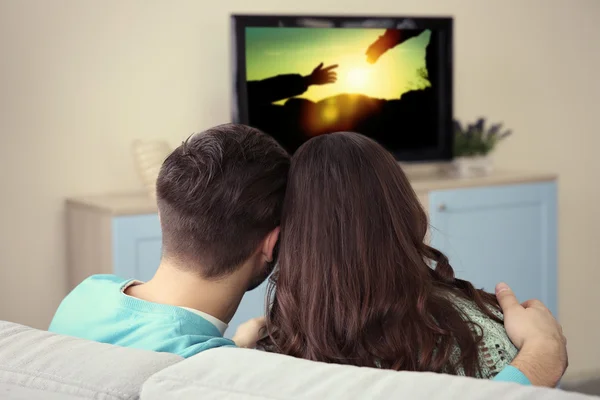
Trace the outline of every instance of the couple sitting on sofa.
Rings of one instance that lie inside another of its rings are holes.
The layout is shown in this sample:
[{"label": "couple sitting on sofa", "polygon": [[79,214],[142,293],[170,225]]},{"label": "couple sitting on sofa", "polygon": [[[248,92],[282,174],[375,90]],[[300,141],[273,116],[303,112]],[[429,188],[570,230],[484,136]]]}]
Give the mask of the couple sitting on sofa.
[{"label": "couple sitting on sofa", "polygon": [[[519,304],[509,287],[499,283],[495,296],[474,288],[472,283],[456,278],[446,256],[426,243],[428,219],[406,177],[392,155],[375,142],[355,133],[339,133],[315,137],[303,145],[292,158],[269,136],[243,125],[222,125],[189,138],[164,161],[157,182],[157,200],[163,236],[163,259],[154,277],[146,283],[107,275],[90,277],[73,290],[59,306],[49,331],[112,344],[178,354],[186,358],[208,349],[223,346],[251,347],[316,361],[398,370],[429,371],[555,387],[567,367],[567,353],[562,329],[545,306],[536,300]],[[241,325],[232,341],[222,337],[245,292],[256,287],[270,275],[277,263],[271,278],[267,316]]]}]

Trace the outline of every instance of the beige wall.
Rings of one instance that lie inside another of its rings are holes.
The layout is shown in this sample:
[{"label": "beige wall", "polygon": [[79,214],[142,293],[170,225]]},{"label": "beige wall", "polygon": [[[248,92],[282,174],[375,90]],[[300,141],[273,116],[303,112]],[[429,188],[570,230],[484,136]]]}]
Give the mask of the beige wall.
[{"label": "beige wall", "polygon": [[68,195],[140,189],[129,155],[129,143],[135,138],[167,138],[174,144],[190,133],[229,119],[228,14],[233,11],[270,12],[405,14],[443,14],[456,16],[455,77],[456,116],[470,119],[482,114],[506,122],[516,133],[496,155],[501,166],[556,171],[560,176],[560,315],[569,338],[572,376],[600,367],[600,248],[598,244],[600,185],[600,131],[597,124],[600,102],[600,0],[342,0],[325,1],[255,0],[251,1],[157,0],[0,0],[0,224],[0,318],[45,328],[65,291],[63,200]]}]

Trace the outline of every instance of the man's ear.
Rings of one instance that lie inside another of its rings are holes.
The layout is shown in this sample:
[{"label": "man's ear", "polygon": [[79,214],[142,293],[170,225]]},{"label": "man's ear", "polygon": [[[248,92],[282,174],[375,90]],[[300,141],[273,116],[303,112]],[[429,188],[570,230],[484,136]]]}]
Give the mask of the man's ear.
[{"label": "man's ear", "polygon": [[272,262],[274,257],[274,249],[276,245],[279,238],[280,231],[280,227],[278,226],[269,233],[264,240],[263,245],[262,253],[265,258],[267,262]]}]

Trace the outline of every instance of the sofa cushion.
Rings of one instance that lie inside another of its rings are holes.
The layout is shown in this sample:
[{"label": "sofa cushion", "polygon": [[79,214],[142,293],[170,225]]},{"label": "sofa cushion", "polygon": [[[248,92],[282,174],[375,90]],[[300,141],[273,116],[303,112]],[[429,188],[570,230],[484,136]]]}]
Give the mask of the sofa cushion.
[{"label": "sofa cushion", "polygon": [[174,365],[154,375],[143,385],[141,400],[186,400],[267,399],[271,400],[286,399],[428,399],[432,400],[451,399],[483,399],[487,400],[504,399],[519,400],[523,399],[566,400],[589,399],[593,397],[565,392],[555,389],[547,389],[454,376],[430,373],[402,372],[319,363],[253,350],[230,348],[217,348],[201,353]]},{"label": "sofa cushion", "polygon": [[0,399],[7,400],[30,400],[34,399],[53,400],[81,400],[80,396],[54,392],[49,392],[44,390],[31,388],[19,385],[0,382]]},{"label": "sofa cushion", "polygon": [[154,373],[182,360],[179,356],[165,353],[157,353],[141,350],[125,348],[58,335],[12,323],[0,321],[0,381],[6,394],[12,394],[16,400],[22,395],[16,388],[23,387],[33,390],[40,390],[49,393],[48,398],[54,393],[74,396],[85,399],[119,400],[124,399],[137,399],[143,382]]}]

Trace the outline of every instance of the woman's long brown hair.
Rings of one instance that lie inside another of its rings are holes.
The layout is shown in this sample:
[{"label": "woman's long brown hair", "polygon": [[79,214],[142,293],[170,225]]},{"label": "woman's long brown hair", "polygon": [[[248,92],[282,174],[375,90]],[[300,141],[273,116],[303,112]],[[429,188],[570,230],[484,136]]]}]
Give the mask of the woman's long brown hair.
[{"label": "woman's long brown hair", "polygon": [[[278,266],[270,281],[267,326],[268,336],[258,344],[265,350],[316,361],[399,370],[457,373],[461,368],[468,377],[480,373],[479,355],[482,330],[454,305],[457,297],[473,301],[490,319],[499,320],[491,310],[499,308],[494,295],[475,289],[471,283],[456,278],[446,256],[424,243],[429,222],[407,178],[392,155],[374,141],[355,133],[335,133],[314,138],[303,145],[293,157],[283,209]],[[458,358],[451,356],[456,346],[461,350]]]}]

